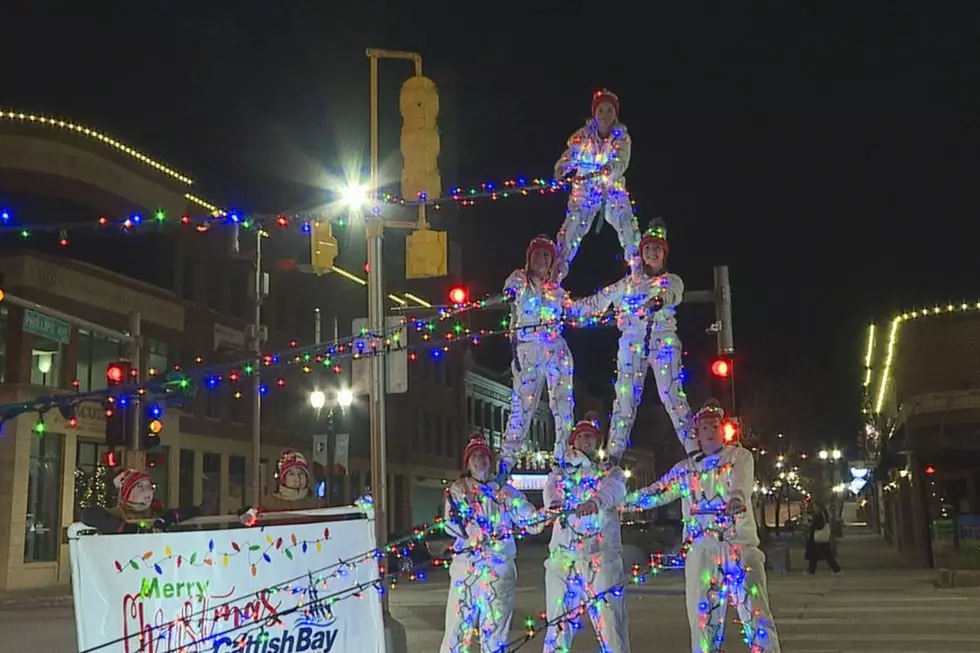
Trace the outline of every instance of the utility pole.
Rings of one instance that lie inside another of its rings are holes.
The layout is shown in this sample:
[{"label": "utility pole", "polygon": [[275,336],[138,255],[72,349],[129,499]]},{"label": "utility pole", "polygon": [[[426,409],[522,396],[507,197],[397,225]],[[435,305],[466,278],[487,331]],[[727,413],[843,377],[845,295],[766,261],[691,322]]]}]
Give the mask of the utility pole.
[{"label": "utility pole", "polygon": [[[412,60],[415,66],[415,76],[422,77],[422,57],[415,53],[380,50],[368,48],[366,52],[370,67],[370,194],[373,205],[368,213],[366,224],[368,267],[368,328],[375,334],[384,334],[386,323],[385,315],[383,273],[383,233],[385,224],[377,207],[379,191],[379,163],[378,66],[380,57]],[[370,360],[370,397],[371,487],[375,509],[376,542],[378,546],[384,546],[388,539],[388,501],[386,459],[386,365],[381,356],[375,355]],[[400,653],[408,650],[405,628],[390,615],[387,592],[381,595],[382,611],[385,627],[386,650],[390,653]],[[415,228],[415,223],[402,224],[391,223],[387,226]],[[425,220],[424,203],[419,209],[420,222]]]},{"label": "utility pole", "polygon": [[[140,452],[141,438],[140,427],[141,421],[141,403],[138,395],[133,395],[128,407],[129,428],[131,432],[129,459],[126,463],[127,467],[132,467],[141,470],[145,470],[145,462]],[[142,344],[141,329],[141,316],[139,312],[131,312],[129,316],[129,330],[130,334],[129,353],[132,369],[136,374],[135,378],[127,379],[124,383],[128,385],[139,382],[144,376],[141,369],[141,348]]]},{"label": "utility pole", "polygon": [[262,239],[265,233],[260,225],[256,225],[256,244],[254,260],[253,294],[254,310],[254,323],[248,326],[248,342],[255,356],[253,363],[252,430],[252,506],[259,506],[263,492],[261,477],[261,353],[263,344],[267,336],[267,332],[261,324],[261,308],[269,289],[269,276],[262,272]]}]

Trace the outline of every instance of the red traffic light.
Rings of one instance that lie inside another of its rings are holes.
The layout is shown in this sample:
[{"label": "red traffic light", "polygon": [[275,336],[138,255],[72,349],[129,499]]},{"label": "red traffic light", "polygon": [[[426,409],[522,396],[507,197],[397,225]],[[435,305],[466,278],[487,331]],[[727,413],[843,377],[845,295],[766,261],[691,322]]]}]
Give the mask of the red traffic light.
[{"label": "red traffic light", "polygon": [[110,364],[107,369],[106,376],[107,374],[107,380],[112,384],[121,384],[124,382],[126,374],[125,370],[121,364]]},{"label": "red traffic light", "polygon": [[467,288],[460,286],[456,286],[451,289],[449,293],[449,299],[454,304],[462,304],[466,303],[468,296]]},{"label": "red traffic light", "polygon": [[928,475],[932,475],[934,474],[936,470],[933,466],[927,466],[924,471]]},{"label": "red traffic light", "polygon": [[718,359],[712,363],[711,371],[714,376],[721,378],[728,378],[731,373],[731,363],[725,359]]},{"label": "red traffic light", "polygon": [[733,421],[729,420],[725,420],[723,423],[723,431],[724,441],[727,443],[731,443],[736,439],[737,435],[737,426]]}]

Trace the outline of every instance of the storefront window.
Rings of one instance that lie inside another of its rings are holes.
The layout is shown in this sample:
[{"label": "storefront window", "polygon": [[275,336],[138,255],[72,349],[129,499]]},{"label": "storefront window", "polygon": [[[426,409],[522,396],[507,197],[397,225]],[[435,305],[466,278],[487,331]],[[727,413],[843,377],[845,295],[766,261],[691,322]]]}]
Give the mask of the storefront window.
[{"label": "storefront window", "polygon": [[123,352],[122,345],[119,341],[79,329],[76,370],[76,378],[80,385],[80,391],[85,392],[102,390],[107,387],[106,371],[109,365],[122,357]]},{"label": "storefront window", "polygon": [[58,387],[60,366],[62,358],[62,346],[60,342],[42,336],[26,333],[32,356],[30,372],[30,384],[51,387]]},{"label": "storefront window", "polygon": [[221,458],[220,454],[210,453],[203,453],[203,499],[202,514],[207,515],[215,515],[219,514],[221,477],[220,471],[221,465]]},{"label": "storefront window", "polygon": [[101,455],[109,450],[107,446],[89,442],[78,442],[76,449],[76,467],[74,473],[74,518],[79,521],[83,509],[91,506],[110,507],[115,504],[115,492],[112,481],[116,471],[101,463]]},{"label": "storefront window", "polygon": [[165,372],[169,368],[168,347],[167,343],[150,338],[147,341],[147,353],[146,370],[154,369],[160,372]]},{"label": "storefront window", "polygon": [[246,458],[239,456],[229,456],[229,507],[233,512],[246,505]]},{"label": "storefront window", "polygon": [[24,556],[24,562],[49,562],[57,560],[60,547],[62,474],[63,435],[48,433],[42,437],[32,436],[29,467],[28,472],[26,530]]},{"label": "storefront window", "polygon": [[195,453],[193,450],[181,449],[179,452],[180,472],[178,505],[182,507],[190,506],[194,504],[194,484],[195,478],[194,471]]}]

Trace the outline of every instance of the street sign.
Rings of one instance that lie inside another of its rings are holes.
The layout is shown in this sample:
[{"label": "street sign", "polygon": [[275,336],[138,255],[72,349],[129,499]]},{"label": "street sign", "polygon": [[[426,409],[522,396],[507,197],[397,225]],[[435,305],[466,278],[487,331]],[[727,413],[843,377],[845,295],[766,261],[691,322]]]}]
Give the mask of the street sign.
[{"label": "street sign", "polygon": [[27,332],[35,335],[53,340],[63,344],[68,344],[70,340],[71,329],[71,325],[67,322],[33,311],[29,309],[25,309],[22,325],[22,329]]},{"label": "street sign", "polygon": [[353,359],[352,368],[353,385],[357,392],[370,394],[370,360],[373,355],[381,355],[386,367],[386,389],[388,394],[400,394],[408,391],[408,329],[400,317],[387,317],[385,334],[370,334],[367,317],[353,320],[353,332],[354,336],[353,351],[362,357]]}]

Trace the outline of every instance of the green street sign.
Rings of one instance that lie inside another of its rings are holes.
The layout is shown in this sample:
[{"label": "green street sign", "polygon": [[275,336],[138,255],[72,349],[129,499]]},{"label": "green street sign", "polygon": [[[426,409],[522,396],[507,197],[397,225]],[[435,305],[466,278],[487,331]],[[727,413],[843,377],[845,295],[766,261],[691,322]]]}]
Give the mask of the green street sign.
[{"label": "green street sign", "polygon": [[65,344],[69,343],[71,332],[71,325],[61,320],[27,309],[25,309],[22,327],[24,331],[38,336],[47,338]]}]

